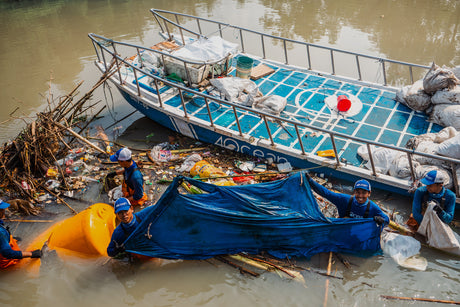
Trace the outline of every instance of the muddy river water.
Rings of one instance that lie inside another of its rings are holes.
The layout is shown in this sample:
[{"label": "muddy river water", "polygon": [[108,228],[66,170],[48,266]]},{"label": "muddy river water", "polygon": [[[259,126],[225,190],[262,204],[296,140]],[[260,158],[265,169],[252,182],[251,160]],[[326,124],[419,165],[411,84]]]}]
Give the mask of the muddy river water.
[{"label": "muddy river water", "polygon": [[[434,61],[438,64],[450,66],[460,65],[460,2],[444,0],[394,1],[390,0],[350,1],[328,0],[321,1],[289,0],[284,1],[264,0],[151,1],[141,0],[102,0],[0,1],[0,102],[3,110],[0,114],[0,141],[4,142],[17,134],[23,126],[23,118],[46,108],[47,100],[67,93],[80,81],[85,80],[81,92],[90,88],[99,77],[93,64],[94,50],[86,34],[91,32],[131,42],[147,44],[152,41],[158,30],[148,9],[153,7],[207,17],[281,36],[394,59],[427,65]],[[65,262],[55,261],[43,263],[39,272],[10,271],[0,273],[0,306],[239,306],[323,306],[327,290],[327,306],[404,306],[411,305],[430,306],[434,303],[384,300],[381,295],[427,298],[460,301],[460,259],[423,246],[420,253],[429,263],[424,272],[410,270],[397,265],[393,259],[384,254],[368,258],[346,256],[353,265],[349,269],[337,260],[332,264],[332,273],[339,277],[330,279],[311,271],[304,271],[305,284],[283,278],[273,273],[264,273],[258,278],[242,275],[235,269],[215,261],[169,261],[158,267],[153,265],[133,266],[103,259],[89,261],[76,258]],[[126,140],[141,139],[153,131],[161,135],[153,124],[137,113],[118,124],[116,130],[106,131],[110,138],[120,136]],[[100,89],[95,94],[95,100],[101,100],[109,106],[100,123],[105,124],[121,118],[133,111],[130,106],[124,105],[120,95],[113,91],[113,98],[106,102],[107,93]],[[373,199],[407,217],[411,199],[377,191],[372,194]],[[24,238],[20,246],[25,246],[50,224],[11,222],[10,226],[15,235]],[[328,262],[327,255],[320,255],[307,259],[295,259],[302,266],[325,272]],[[58,220],[72,215],[65,206],[50,206],[44,219]],[[89,189],[85,198],[89,200],[98,199],[99,189]],[[137,133],[137,137],[122,135],[125,129]],[[82,211],[84,204],[74,203],[75,208]],[[347,191],[351,187],[337,185]]]}]

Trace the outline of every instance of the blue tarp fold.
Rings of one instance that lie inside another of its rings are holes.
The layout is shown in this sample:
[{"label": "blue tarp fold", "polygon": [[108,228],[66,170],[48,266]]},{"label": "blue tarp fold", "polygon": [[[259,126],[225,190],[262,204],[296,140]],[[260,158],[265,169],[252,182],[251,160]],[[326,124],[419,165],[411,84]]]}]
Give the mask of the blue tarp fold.
[{"label": "blue tarp fold", "polygon": [[[125,241],[126,251],[153,257],[173,259],[205,259],[217,255],[244,252],[255,254],[265,251],[276,257],[283,258],[287,256],[302,256],[309,257],[317,253],[333,251],[366,255],[371,255],[380,250],[380,230],[372,219],[328,219],[321,213],[304,174],[297,173],[285,179],[267,183],[238,186],[218,186],[183,177],[177,177],[165,192],[156,205],[144,209],[144,217],[139,226]],[[203,190],[205,194],[180,194],[178,189],[183,180]]]}]

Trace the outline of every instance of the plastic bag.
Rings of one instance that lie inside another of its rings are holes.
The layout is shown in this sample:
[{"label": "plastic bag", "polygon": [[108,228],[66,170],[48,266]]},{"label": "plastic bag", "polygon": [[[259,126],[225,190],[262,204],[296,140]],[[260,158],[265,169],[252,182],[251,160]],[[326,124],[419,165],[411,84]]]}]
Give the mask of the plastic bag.
[{"label": "plastic bag", "polygon": [[173,161],[179,159],[179,155],[173,154],[172,155],[171,151],[166,149],[169,144],[170,143],[162,143],[153,147],[150,153],[150,156],[154,161],[159,162],[166,162]]},{"label": "plastic bag", "polygon": [[122,185],[120,185],[112,189],[108,192],[108,196],[110,201],[114,202],[118,199],[122,197],[123,197]]},{"label": "plastic bag", "polygon": [[199,175],[200,178],[217,177],[226,176],[226,174],[220,169],[215,167],[206,161],[205,160],[201,160],[194,165],[190,171],[191,176],[195,176]]},{"label": "plastic bag", "polygon": [[431,246],[453,254],[460,255],[460,236],[453,231],[448,225],[442,222],[435,211],[433,211],[433,207],[435,206],[435,202],[430,202],[426,210],[419,228],[418,228],[417,232],[423,235],[427,238],[427,243]]},{"label": "plastic bag", "polygon": [[453,158],[458,159],[460,159],[460,134],[457,134],[456,136],[449,139],[443,142],[437,146],[436,153],[437,153],[444,156]]},{"label": "plastic bag", "polygon": [[431,104],[431,97],[424,91],[423,82],[422,80],[418,80],[412,85],[408,88],[401,90],[404,93],[397,93],[398,101],[399,101],[407,106],[412,109],[418,111],[423,111],[428,108]]},{"label": "plastic bag", "polygon": [[198,154],[193,154],[189,156],[188,156],[181,165],[180,167],[176,167],[176,171],[179,172],[190,172],[190,171],[195,164],[197,162],[202,160],[202,157]]},{"label": "plastic bag", "polygon": [[460,105],[444,104],[440,104],[438,105],[433,105],[433,108],[429,111],[430,117],[430,121],[446,127],[451,126],[455,128],[456,130],[460,130]]},{"label": "plastic bag", "polygon": [[423,80],[423,87],[425,92],[429,94],[433,94],[438,91],[447,88],[452,89],[458,84],[460,84],[460,81],[454,74],[450,69],[444,66],[442,68],[437,65],[433,63],[431,68],[425,76]]},{"label": "plastic bag", "polygon": [[[374,146],[371,146],[371,150],[374,164],[376,172],[383,174],[387,174],[389,171],[394,159],[398,153],[397,151],[391,149],[380,147],[382,148],[378,148]],[[366,145],[359,146],[358,152],[362,158],[366,157],[368,162],[364,165],[369,169],[372,169],[372,166],[369,160],[370,160]]]},{"label": "plastic bag", "polygon": [[[388,171],[390,175],[395,177],[402,178],[407,178],[411,177],[411,171],[410,166],[407,155],[404,153],[397,153],[394,157],[394,158],[390,165],[389,171]],[[413,162],[413,165],[414,169],[420,164],[417,162]]]},{"label": "plastic bag", "polygon": [[232,102],[236,102],[246,106],[252,107],[255,97],[261,97],[263,96],[255,82],[247,79],[243,79],[235,77],[229,77],[225,78],[221,78],[211,79],[210,82],[218,91],[224,95],[225,99]]},{"label": "plastic bag", "polygon": [[456,86],[456,87],[450,90],[445,89],[443,90],[438,91],[432,96],[431,100],[432,104],[460,104],[460,86]]},{"label": "plastic bag", "polygon": [[275,95],[269,95],[255,100],[254,107],[264,112],[279,116],[281,112],[285,109],[287,103],[287,99],[283,97]]},{"label": "plastic bag", "polygon": [[[418,145],[415,149],[415,151],[429,154],[437,156],[437,149],[439,145],[439,144],[430,141],[426,141],[418,144]],[[413,155],[413,160],[419,162],[420,164],[427,165],[431,165],[443,167],[445,166],[449,167],[441,160],[427,157],[419,155]]]},{"label": "plastic bag", "polygon": [[391,232],[383,231],[381,237],[381,243],[383,252],[391,257],[401,266],[412,269],[420,271],[424,271],[427,266],[427,262],[425,258],[421,257],[417,257],[420,251],[421,245],[419,241],[412,237],[398,234]]}]

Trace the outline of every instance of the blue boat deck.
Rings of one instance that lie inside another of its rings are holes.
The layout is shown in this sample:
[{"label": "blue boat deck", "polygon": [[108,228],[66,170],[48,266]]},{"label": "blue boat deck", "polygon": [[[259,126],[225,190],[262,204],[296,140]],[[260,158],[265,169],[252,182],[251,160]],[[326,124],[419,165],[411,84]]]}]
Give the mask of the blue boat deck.
[{"label": "blue boat deck", "polygon": [[[373,88],[354,83],[342,81],[311,73],[291,70],[284,67],[263,63],[274,69],[274,73],[255,81],[263,95],[277,95],[287,98],[286,108],[281,113],[281,117],[352,136],[383,143],[403,147],[410,138],[421,134],[439,131],[444,127],[428,122],[426,114],[413,111],[395,100],[395,91]],[[331,95],[342,95],[351,94],[359,98],[363,105],[362,109],[356,116],[344,118],[334,118],[323,99]],[[256,138],[270,139],[263,120],[256,114],[241,110],[237,110],[238,118],[242,132]],[[282,145],[295,150],[301,150],[294,126],[290,124],[282,124],[268,121],[269,127],[275,144]],[[311,129],[304,129],[299,131],[302,137],[303,146],[306,153],[313,155],[319,151],[333,149],[330,135],[316,132]],[[238,128],[233,109],[209,100],[209,106],[214,124],[238,132]],[[355,166],[362,166],[363,161],[357,154],[357,148],[363,144],[354,141],[336,137],[337,150],[342,161]],[[197,95],[193,97],[187,93],[184,97],[188,115],[210,122],[205,100]],[[168,106],[176,108],[178,112],[184,112],[180,96],[176,95],[163,102]],[[171,87],[163,86],[160,90],[162,94]],[[140,78],[141,87],[148,90],[148,86],[142,86],[142,79]],[[258,65],[261,61],[255,60],[254,66]],[[233,66],[236,66],[236,58],[233,58]],[[234,69],[229,75],[235,75]],[[156,93],[155,89],[151,88],[151,92]]]}]

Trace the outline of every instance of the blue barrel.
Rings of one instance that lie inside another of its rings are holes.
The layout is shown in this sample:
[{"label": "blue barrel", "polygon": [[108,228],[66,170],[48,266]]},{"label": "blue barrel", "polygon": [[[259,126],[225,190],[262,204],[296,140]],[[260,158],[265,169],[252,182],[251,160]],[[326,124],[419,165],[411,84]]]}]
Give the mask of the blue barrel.
[{"label": "blue barrel", "polygon": [[245,56],[241,56],[237,58],[236,73],[236,77],[244,78],[245,79],[249,79],[252,69],[254,61],[253,59]]}]

